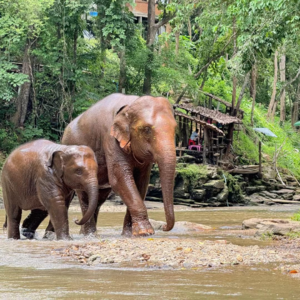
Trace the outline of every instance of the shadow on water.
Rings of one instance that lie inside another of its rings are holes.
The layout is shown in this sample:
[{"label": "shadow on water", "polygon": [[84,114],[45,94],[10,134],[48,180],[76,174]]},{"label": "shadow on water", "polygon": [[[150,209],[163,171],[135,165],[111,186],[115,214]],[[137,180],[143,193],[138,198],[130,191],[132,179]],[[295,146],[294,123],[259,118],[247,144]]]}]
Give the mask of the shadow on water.
[{"label": "shadow on water", "polygon": [[[300,286],[297,281],[274,270],[274,265],[264,265],[248,267],[237,266],[218,269],[210,268],[199,270],[136,269],[92,267],[83,266],[78,263],[68,263],[50,254],[51,249],[70,245],[71,241],[46,241],[36,240],[8,241],[1,231],[0,236],[0,299],[51,299],[55,298],[66,299],[158,299],[268,299],[299,299]],[[228,234],[228,229],[239,229],[243,220],[251,217],[272,218],[289,218],[294,211],[290,209],[277,210],[239,209],[234,211],[227,209],[214,210],[182,211],[176,213],[176,221],[187,221],[200,223],[211,226],[216,229],[215,233],[208,233],[194,234],[192,238],[203,239],[211,239],[222,238],[232,242],[247,245],[253,243],[257,245],[257,241],[242,239]],[[106,238],[119,237],[124,215],[123,211],[113,213],[101,213],[99,223],[101,237]],[[71,232],[77,243],[84,242],[82,236],[78,235],[79,228],[71,221],[80,214],[72,211],[70,218]],[[160,211],[149,210],[150,219],[164,220],[164,213]],[[175,238],[179,238],[183,236],[175,233],[158,233],[157,237],[165,235]],[[38,231],[38,236],[41,237],[48,221],[45,220]],[[4,220],[4,210],[0,210],[0,225]],[[23,219],[28,214],[24,214]]]}]

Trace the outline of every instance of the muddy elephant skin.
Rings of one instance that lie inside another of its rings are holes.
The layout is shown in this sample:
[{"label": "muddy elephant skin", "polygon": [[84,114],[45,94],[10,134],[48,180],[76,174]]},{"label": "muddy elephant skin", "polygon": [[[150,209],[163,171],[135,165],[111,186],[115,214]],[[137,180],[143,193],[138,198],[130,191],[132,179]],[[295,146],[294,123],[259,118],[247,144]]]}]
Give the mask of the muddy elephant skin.
[{"label": "muddy elephant skin", "polygon": [[[171,230],[174,225],[173,193],[176,157],[174,137],[176,124],[171,106],[167,99],[160,97],[144,96],[140,97],[120,94],[113,94],[103,99],[72,121],[66,128],[61,142],[67,145],[80,144],[87,145],[94,150],[98,164],[99,198],[95,218],[91,218],[82,228],[82,233],[87,234],[96,232],[97,214],[101,205],[106,199],[112,188],[121,197],[127,208],[122,234],[140,236],[155,234],[149,221],[144,201],[149,182],[151,168],[154,163],[158,163],[160,173],[166,219],[167,223],[164,227],[165,232]],[[81,204],[85,204],[87,195],[83,192],[78,195]],[[81,205],[83,215],[86,209],[85,205]]]},{"label": "muddy elephant skin", "polygon": [[8,238],[19,239],[20,235],[19,226],[21,218],[22,210],[31,210],[31,214],[25,220],[23,224],[22,234],[29,238],[33,238],[35,230],[41,222],[49,213],[56,235],[57,239],[69,239],[69,228],[67,211],[74,194],[74,190],[83,191],[87,193],[89,201],[86,202],[86,212],[82,219],[76,224],[81,225],[88,221],[94,214],[97,207],[98,197],[98,186],[97,175],[98,169],[94,152],[88,146],[69,146],[61,145],[45,140],[37,140],[23,145],[14,150],[9,156],[4,165],[2,173],[2,180],[4,204],[7,216]]}]

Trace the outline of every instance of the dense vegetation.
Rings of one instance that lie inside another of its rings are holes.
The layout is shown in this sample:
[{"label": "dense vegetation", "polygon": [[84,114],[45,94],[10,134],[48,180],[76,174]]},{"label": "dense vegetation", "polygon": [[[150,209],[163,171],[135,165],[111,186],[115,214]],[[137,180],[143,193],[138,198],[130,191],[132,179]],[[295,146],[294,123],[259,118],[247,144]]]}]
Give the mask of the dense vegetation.
[{"label": "dense vegetation", "polygon": [[[190,0],[156,1],[161,13],[158,23],[154,22],[150,11],[147,28],[136,21],[128,6],[135,6],[134,1],[116,0],[18,0],[12,1],[0,0],[0,151],[8,153],[16,146],[26,141],[41,137],[58,141],[66,124],[98,100],[111,93],[124,89],[127,94],[144,94],[163,95],[176,102],[181,95],[194,99],[195,104],[203,100],[202,89],[245,109],[245,130],[238,133],[234,148],[237,154],[242,154],[241,162],[252,163],[257,161],[257,139],[263,140],[263,153],[273,158],[275,142],[279,148],[284,143],[278,163],[300,177],[300,158],[295,149],[300,149],[299,136],[292,125],[299,119],[300,79],[300,50],[298,37],[300,32],[300,2],[295,0],[228,0],[198,1]],[[253,126],[269,128],[277,135],[277,139],[263,137],[253,132]],[[155,35],[158,29],[168,23],[170,29],[159,36]],[[89,17],[90,10],[97,10],[98,17]],[[156,5],[154,0],[148,0],[150,8]]]}]

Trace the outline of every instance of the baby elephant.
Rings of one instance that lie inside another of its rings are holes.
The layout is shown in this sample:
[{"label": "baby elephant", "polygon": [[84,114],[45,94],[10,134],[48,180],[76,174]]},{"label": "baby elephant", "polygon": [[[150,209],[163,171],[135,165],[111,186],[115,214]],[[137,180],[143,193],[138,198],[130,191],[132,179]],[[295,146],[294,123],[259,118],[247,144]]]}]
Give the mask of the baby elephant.
[{"label": "baby elephant", "polygon": [[[14,150],[9,156],[4,165],[2,173],[2,180],[4,204],[7,216],[8,234],[8,238],[20,239],[20,235],[19,226],[21,218],[22,210],[31,210],[31,215],[23,222],[23,227],[26,227],[26,223],[30,225],[30,229],[26,228],[22,228],[22,233],[29,238],[33,238],[35,230],[46,216],[48,212],[55,231],[57,239],[70,239],[69,233],[68,216],[68,208],[74,194],[74,190],[78,190],[85,191],[88,195],[87,211],[80,221],[75,223],[81,225],[85,224],[94,214],[98,203],[98,193],[97,164],[94,152],[88,146],[69,146],[61,145],[45,140],[37,140],[23,145]],[[40,214],[44,212],[44,216],[42,219]]]}]

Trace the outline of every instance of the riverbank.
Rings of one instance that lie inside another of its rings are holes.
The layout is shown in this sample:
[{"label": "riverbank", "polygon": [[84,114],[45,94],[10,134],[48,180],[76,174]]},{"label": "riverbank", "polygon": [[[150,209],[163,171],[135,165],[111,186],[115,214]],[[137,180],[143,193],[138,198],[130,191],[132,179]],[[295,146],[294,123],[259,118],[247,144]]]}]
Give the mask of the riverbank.
[{"label": "riverbank", "polygon": [[[246,218],[250,216],[260,216],[279,217],[278,211],[286,210],[291,216],[300,207],[291,205],[277,205],[279,206],[243,207],[207,209],[194,209],[184,206],[175,206],[176,214],[190,216],[194,214],[207,212],[211,216],[211,220],[205,218],[205,224],[183,221],[181,216],[172,231],[164,232],[160,229],[163,222],[151,220],[156,232],[154,236],[135,238],[125,238],[120,235],[121,227],[109,229],[118,231],[116,235],[103,234],[103,228],[99,230],[99,236],[95,242],[95,238],[71,242],[65,247],[53,247],[51,255],[64,261],[86,266],[89,268],[94,267],[125,268],[162,269],[180,270],[184,269],[195,270],[204,270],[212,268],[222,268],[232,266],[250,266],[274,263],[274,267],[286,273],[293,271],[293,276],[297,276],[300,271],[300,239],[291,239],[280,236],[273,237],[269,234],[256,234],[258,230],[253,228],[242,231],[242,214]],[[108,202],[103,208],[102,212],[109,213],[113,219],[114,213],[126,211],[124,205],[112,205]],[[153,211],[154,215],[159,212],[163,215],[161,203],[146,202],[149,212]],[[213,221],[216,215],[221,216],[225,211],[229,218],[223,217],[223,227]],[[78,213],[78,207],[73,205],[72,211]],[[186,218],[195,221],[195,217]],[[239,221],[235,220],[238,214]]]}]

